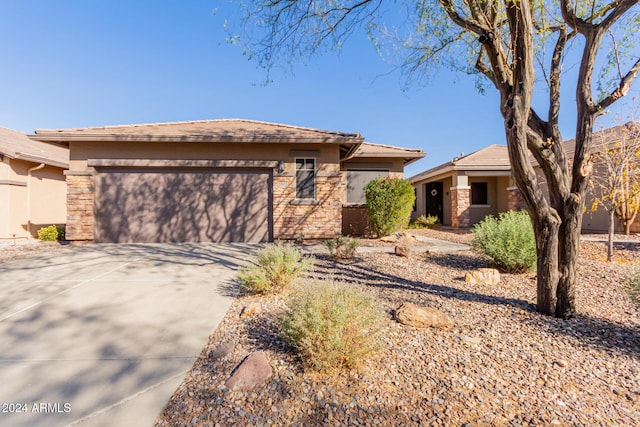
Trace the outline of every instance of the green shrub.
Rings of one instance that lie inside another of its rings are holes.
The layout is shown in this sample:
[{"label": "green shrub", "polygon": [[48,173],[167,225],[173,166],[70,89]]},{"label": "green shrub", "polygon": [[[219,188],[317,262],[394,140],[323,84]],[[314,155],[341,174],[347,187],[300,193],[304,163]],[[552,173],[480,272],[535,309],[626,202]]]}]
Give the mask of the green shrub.
[{"label": "green shrub", "polygon": [[66,230],[64,226],[56,226],[56,227],[58,234],[58,240],[60,241],[65,240],[66,234]]},{"label": "green shrub", "polygon": [[351,260],[355,255],[356,251],[359,246],[359,239],[355,238],[343,237],[337,237],[334,239],[328,239],[324,241],[324,245],[329,251],[331,257],[337,260]]},{"label": "green shrub", "polygon": [[46,241],[51,241],[64,240],[65,234],[64,229],[65,228],[53,225],[48,226],[40,228],[37,232],[39,240]]},{"label": "green shrub", "polygon": [[510,211],[500,214],[498,219],[492,216],[488,216],[482,221],[474,226],[473,230],[474,238],[472,246],[493,261],[496,267],[505,272],[518,273],[536,269],[536,247],[533,229],[528,213],[524,211]]},{"label": "green shrub", "polygon": [[307,271],[312,267],[312,263],[311,259],[303,258],[301,252],[290,244],[284,244],[279,242],[275,244],[269,244],[265,248],[258,252],[255,264],[240,267],[238,275],[242,287],[252,292],[257,293],[279,292],[302,274]]},{"label": "green shrub", "polygon": [[410,223],[410,228],[425,228],[432,229],[436,227],[439,223],[439,217],[430,215],[429,216],[421,215],[411,224]]},{"label": "green shrub", "polygon": [[370,181],[365,188],[366,206],[371,231],[379,237],[406,228],[409,222],[415,199],[414,190],[408,180],[398,178],[386,177],[382,177]]},{"label": "green shrub", "polygon": [[640,271],[636,271],[629,279],[626,284],[625,288],[631,299],[635,304],[640,304]]},{"label": "green shrub", "polygon": [[331,372],[344,368],[357,368],[363,359],[381,349],[382,316],[375,308],[373,299],[350,287],[330,282],[312,282],[306,284],[288,303],[288,310],[281,320],[282,337],[298,351],[306,365],[314,370]]}]

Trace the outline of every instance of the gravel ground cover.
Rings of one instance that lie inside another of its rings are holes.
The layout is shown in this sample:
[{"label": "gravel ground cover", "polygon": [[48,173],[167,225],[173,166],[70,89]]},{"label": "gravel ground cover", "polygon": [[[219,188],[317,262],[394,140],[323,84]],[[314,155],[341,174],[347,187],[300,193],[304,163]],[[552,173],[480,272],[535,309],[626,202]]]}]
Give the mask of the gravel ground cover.
[{"label": "gravel ground cover", "polygon": [[[316,260],[312,278],[344,281],[377,297],[379,309],[387,315],[384,350],[356,370],[332,376],[305,371],[296,356],[278,336],[277,319],[285,308],[286,295],[260,296],[242,295],[236,300],[156,422],[157,426],[379,425],[490,426],[629,426],[640,425],[640,311],[622,289],[625,281],[638,265],[638,243],[616,244],[616,262],[606,264],[604,243],[584,242],[579,266],[580,282],[577,292],[578,316],[566,322],[535,313],[535,275],[503,275],[499,286],[469,285],[462,278],[467,270],[486,266],[486,262],[470,251],[451,254],[415,254],[409,259],[383,253],[367,253],[351,263],[336,263],[320,255]],[[258,349],[267,352],[274,374],[266,383],[250,391],[229,391],[223,386],[232,371],[247,356]],[[405,301],[437,308],[452,316],[456,326],[452,331],[424,330],[399,325],[392,318],[393,310]],[[421,234],[468,244],[471,235],[420,229]],[[258,301],[265,311],[253,317],[240,318],[241,309]]]},{"label": "gravel ground cover", "polygon": [[50,242],[33,240],[29,241],[19,241],[15,243],[8,241],[0,243],[0,263],[22,258],[46,252],[62,249],[69,247],[68,243]]}]

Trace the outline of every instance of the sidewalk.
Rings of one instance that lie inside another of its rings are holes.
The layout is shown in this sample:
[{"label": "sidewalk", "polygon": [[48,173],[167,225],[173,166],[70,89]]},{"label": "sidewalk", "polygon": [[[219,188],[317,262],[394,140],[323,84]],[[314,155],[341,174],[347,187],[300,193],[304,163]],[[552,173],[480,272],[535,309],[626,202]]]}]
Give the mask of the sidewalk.
[{"label": "sidewalk", "polygon": [[[416,243],[412,248],[413,252],[417,253],[426,252],[450,253],[454,252],[470,250],[470,245],[455,243],[437,239],[413,235],[416,239]],[[395,243],[389,243],[388,245],[382,246],[359,246],[356,251],[358,254],[369,253],[395,253]],[[329,254],[328,248],[321,244],[313,244],[315,245],[304,246],[302,250],[307,254]]]}]

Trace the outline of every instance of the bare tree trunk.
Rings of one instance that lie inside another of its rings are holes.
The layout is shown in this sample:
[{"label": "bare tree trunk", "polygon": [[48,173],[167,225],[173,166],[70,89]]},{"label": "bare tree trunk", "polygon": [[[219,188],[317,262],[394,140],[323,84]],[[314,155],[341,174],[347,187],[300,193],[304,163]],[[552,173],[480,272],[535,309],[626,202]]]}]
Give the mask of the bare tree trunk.
[{"label": "bare tree trunk", "polygon": [[[551,214],[534,222],[534,227],[536,239],[537,265],[537,310],[543,314],[555,316],[556,312],[557,301],[558,269],[558,241],[559,223]],[[533,219],[536,216],[531,215]]]},{"label": "bare tree trunk", "polygon": [[615,209],[611,208],[609,211],[608,237],[607,262],[611,262],[613,258],[613,252],[614,248],[613,245],[615,226]]},{"label": "bare tree trunk", "polygon": [[559,273],[559,278],[557,290],[557,302],[555,316],[566,320],[575,316],[575,291],[578,281],[577,265],[579,252],[580,234],[582,222],[582,209],[583,203],[579,203],[579,199],[571,203],[568,203],[568,208],[560,225],[559,236],[559,261],[558,265]]}]

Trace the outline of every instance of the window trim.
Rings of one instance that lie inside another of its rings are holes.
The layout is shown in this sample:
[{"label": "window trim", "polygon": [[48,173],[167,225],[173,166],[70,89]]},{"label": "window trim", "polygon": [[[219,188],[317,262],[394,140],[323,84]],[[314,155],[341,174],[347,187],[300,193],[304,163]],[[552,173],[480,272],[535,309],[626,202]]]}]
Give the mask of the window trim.
[{"label": "window trim", "polygon": [[[294,200],[299,201],[313,201],[317,200],[317,157],[294,157],[295,173],[295,195]],[[302,198],[298,197],[298,173],[304,171],[313,171],[313,177],[312,181],[313,187],[313,195],[311,198],[307,197]],[[301,160],[305,163],[310,160],[313,161],[313,169],[298,169],[298,161]]]},{"label": "window trim", "polygon": [[[488,206],[489,198],[489,189],[488,182],[484,181],[480,182],[470,182],[470,206]],[[484,187],[483,192],[484,200],[477,201],[480,203],[474,203],[474,194],[478,194],[474,192],[474,186],[478,186],[481,185]]]},{"label": "window trim", "polygon": [[349,202],[348,184],[349,184],[348,174],[350,171],[355,172],[386,172],[388,178],[391,174],[391,169],[384,167],[377,168],[373,167],[348,167],[347,165],[346,172],[347,175],[346,180],[347,187],[346,198],[346,205],[351,206],[364,206],[366,203],[366,201],[360,202]]}]

